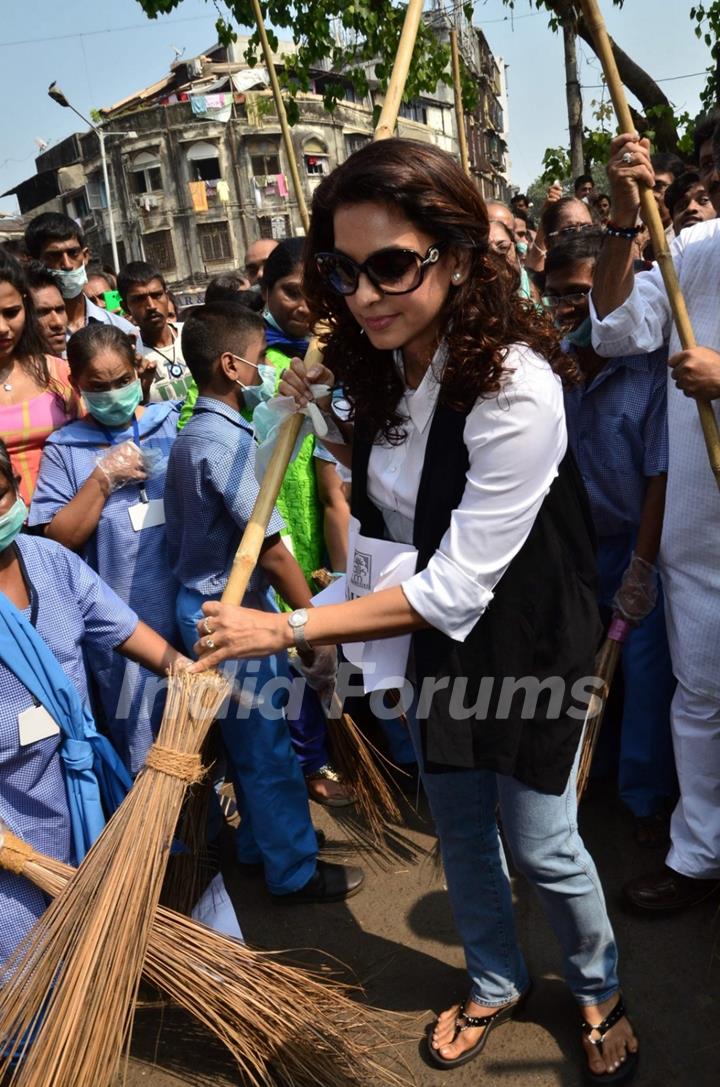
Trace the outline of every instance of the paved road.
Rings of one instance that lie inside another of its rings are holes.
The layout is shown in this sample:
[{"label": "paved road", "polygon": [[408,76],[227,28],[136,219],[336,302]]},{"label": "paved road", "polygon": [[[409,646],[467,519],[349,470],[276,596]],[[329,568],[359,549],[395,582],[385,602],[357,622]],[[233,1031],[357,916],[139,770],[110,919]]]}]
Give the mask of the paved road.
[{"label": "paved road", "polygon": [[[560,978],[558,947],[528,887],[517,878],[514,885],[519,930],[535,985],[523,1022],[512,1022],[494,1034],[483,1057],[451,1074],[432,1069],[424,1062],[420,1040],[434,1013],[465,995],[467,983],[440,873],[431,862],[394,862],[389,869],[369,868],[365,890],[347,904],[282,909],[269,902],[261,880],[234,881],[230,887],[246,937],[255,944],[278,948],[315,947],[347,963],[346,979],[362,983],[372,1004],[413,1017],[415,1040],[400,1047],[418,1087],[470,1087],[481,1082],[499,1087],[578,1087],[583,1081],[576,1009]],[[602,874],[621,950],[623,988],[643,1045],[641,1068],[635,1082],[641,1087],[716,1087],[720,1082],[720,903],[711,901],[672,919],[627,916],[619,906],[619,889],[625,880],[662,862],[662,854],[635,846],[629,820],[611,796],[601,792],[584,801],[582,828]],[[241,1082],[215,1043],[180,1014],[168,1008],[149,1008],[139,1011],[127,1083],[132,1087],[179,1087],[191,1084],[237,1084]],[[313,805],[315,821],[327,831],[333,851],[342,852],[348,836],[326,811]],[[417,845],[432,850],[430,826],[415,819],[410,836]]]}]

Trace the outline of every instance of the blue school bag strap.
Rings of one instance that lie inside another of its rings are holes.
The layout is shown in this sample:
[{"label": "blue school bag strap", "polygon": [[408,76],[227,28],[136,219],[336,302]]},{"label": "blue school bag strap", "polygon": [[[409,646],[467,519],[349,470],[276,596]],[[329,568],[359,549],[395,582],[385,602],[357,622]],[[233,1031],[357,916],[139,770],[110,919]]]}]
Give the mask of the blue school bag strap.
[{"label": "blue school bag strap", "polygon": [[76,863],[80,863],[105,826],[105,812],[111,814],[120,804],[131,787],[132,779],[110,742],[97,732],[91,713],[46,643],[33,626],[4,595],[0,592],[0,662],[9,669],[53,718],[63,733],[60,754],[66,785]]}]

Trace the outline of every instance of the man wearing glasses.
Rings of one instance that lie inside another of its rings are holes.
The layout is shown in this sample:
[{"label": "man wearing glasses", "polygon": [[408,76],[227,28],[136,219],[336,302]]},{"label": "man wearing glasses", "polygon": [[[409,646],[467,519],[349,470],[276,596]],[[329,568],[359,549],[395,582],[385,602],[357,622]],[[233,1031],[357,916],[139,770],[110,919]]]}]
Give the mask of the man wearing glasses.
[{"label": "man wearing glasses", "polygon": [[124,318],[96,305],[83,293],[87,280],[86,267],[90,258],[90,253],[80,229],[75,221],[66,215],[58,213],[44,213],[30,220],[25,232],[25,244],[28,252],[33,259],[41,262],[53,277],[64,299],[68,322],[68,336],[92,322],[112,324],[133,336],[140,351],[142,346],[137,328]]},{"label": "man wearing glasses", "polygon": [[[632,630],[625,630],[622,655],[624,694],[618,769],[619,795],[633,816],[638,844],[647,847],[667,845],[669,813],[675,798],[675,779],[670,724],[670,705],[675,686],[668,649],[663,606],[655,566],[660,540],[668,460],[666,377],[667,350],[608,358],[597,355],[592,346],[589,299],[604,234],[598,230],[571,234],[558,241],[547,256],[545,302],[564,336],[563,346],[577,361],[582,381],[564,392],[568,438],[586,487],[598,542],[599,602],[618,633],[624,632],[616,621],[631,621]],[[608,745],[601,745],[595,765],[601,771],[614,763]]]}]

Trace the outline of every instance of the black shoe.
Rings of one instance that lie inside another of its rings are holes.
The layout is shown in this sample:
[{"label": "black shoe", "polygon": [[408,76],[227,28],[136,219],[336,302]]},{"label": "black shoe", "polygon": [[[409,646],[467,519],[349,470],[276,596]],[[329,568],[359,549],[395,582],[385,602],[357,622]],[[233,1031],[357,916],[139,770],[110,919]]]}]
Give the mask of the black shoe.
[{"label": "black shoe", "polygon": [[[264,873],[264,864],[262,861],[258,862],[246,862],[236,861],[237,872],[242,876],[248,878],[256,877]],[[324,849],[326,845],[326,836],[324,831],[320,829],[315,829],[318,850]]]},{"label": "black shoe", "polygon": [[335,864],[318,860],[315,873],[305,885],[297,891],[283,895],[272,895],[276,902],[284,904],[318,903],[338,901],[351,897],[359,891],[364,880],[364,874],[361,868]]},{"label": "black shoe", "polygon": [[239,875],[246,878],[258,877],[264,873],[264,864],[262,861],[258,862],[246,862],[236,861],[236,869]]},{"label": "black shoe", "polygon": [[717,893],[720,889],[720,879],[694,879],[681,874],[666,865],[661,871],[652,874],[635,878],[625,885],[623,893],[626,902],[633,907],[644,911],[657,913],[677,911],[697,904]]}]

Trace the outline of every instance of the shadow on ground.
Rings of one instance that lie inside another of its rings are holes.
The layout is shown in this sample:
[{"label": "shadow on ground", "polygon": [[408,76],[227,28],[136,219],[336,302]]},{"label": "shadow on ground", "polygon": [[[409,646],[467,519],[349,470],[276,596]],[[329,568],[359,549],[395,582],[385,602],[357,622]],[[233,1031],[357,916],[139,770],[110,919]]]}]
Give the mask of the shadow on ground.
[{"label": "shadow on ground", "polygon": [[[410,853],[381,866],[364,849],[353,834],[326,810],[313,805],[313,816],[328,836],[327,858],[365,864],[367,882],[361,894],[344,904],[284,907],[269,898],[261,878],[239,878],[231,862],[225,865],[227,884],[248,942],[259,946],[288,949],[294,961],[314,966],[331,961],[339,979],[364,987],[367,1002],[401,1016],[412,1040],[398,1045],[417,1087],[475,1087],[480,1081],[500,1087],[579,1087],[584,1082],[577,1009],[561,978],[559,949],[529,887],[520,879],[514,881],[518,929],[535,987],[521,1018],[495,1031],[482,1058],[448,1074],[425,1063],[423,1036],[435,1013],[466,996],[468,985],[440,870],[429,856],[435,846],[426,810],[409,819],[408,838],[427,855],[421,858]],[[720,1080],[720,1033],[717,1026],[720,991],[719,903],[711,901],[670,919],[630,916],[620,908],[620,890],[626,879],[662,864],[663,851],[641,849],[634,843],[631,822],[609,788],[595,786],[584,801],[581,816],[582,830],[600,870],[621,952],[621,977],[626,1001],[641,1038],[642,1058],[635,1082],[641,1087],[715,1087]],[[243,1083],[219,1046],[180,1012],[166,1007],[139,1010],[127,1082],[132,1087]],[[399,1030],[397,1017],[388,1014],[389,1039]]]}]

